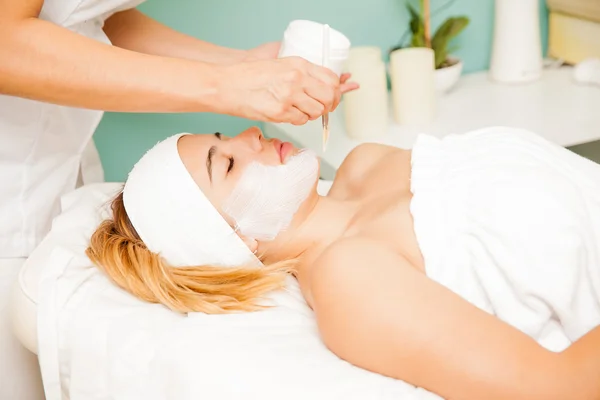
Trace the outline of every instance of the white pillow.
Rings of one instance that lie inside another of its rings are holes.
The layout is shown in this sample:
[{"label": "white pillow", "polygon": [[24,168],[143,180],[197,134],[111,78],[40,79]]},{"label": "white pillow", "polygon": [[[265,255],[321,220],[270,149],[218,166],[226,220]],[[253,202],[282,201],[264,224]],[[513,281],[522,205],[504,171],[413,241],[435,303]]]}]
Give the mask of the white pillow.
[{"label": "white pillow", "polygon": [[51,231],[26,263],[25,271],[41,271],[38,290],[27,289],[36,294],[38,306],[38,347],[47,400],[120,399],[203,399],[220,400],[243,399],[426,399],[439,397],[402,382],[365,371],[339,359],[322,344],[312,312],[303,299],[296,281],[290,277],[288,292],[273,296],[278,306],[268,311],[227,315],[208,315],[196,313],[185,316],[169,311],[163,306],[140,301],[114,285],[87,258],[84,253],[89,237],[100,221],[107,216],[108,203],[120,188],[120,184],[96,184],[76,190],[63,198],[63,213],[55,219]]}]

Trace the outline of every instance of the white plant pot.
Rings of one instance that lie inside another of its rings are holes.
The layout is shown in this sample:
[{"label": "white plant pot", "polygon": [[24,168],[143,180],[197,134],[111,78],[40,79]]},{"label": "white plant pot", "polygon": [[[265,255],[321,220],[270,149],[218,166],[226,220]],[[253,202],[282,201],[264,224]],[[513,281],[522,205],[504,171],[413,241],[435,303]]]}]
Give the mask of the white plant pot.
[{"label": "white plant pot", "polygon": [[435,82],[435,86],[438,93],[445,93],[451,90],[456,84],[460,78],[463,68],[463,63],[460,59],[452,58],[452,59],[458,61],[451,66],[442,68],[435,70],[434,76]]}]

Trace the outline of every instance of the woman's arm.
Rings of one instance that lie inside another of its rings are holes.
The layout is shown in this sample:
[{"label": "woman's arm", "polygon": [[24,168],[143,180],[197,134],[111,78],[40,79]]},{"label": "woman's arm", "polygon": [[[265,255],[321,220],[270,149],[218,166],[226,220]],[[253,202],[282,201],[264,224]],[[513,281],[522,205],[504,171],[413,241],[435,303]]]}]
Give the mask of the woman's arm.
[{"label": "woman's arm", "polygon": [[0,1],[0,93],[71,106],[112,111],[162,112],[173,111],[211,111],[217,87],[217,74],[212,66],[186,60],[153,56],[133,52],[104,44],[77,34],[54,24],[37,18],[43,4],[43,0]]},{"label": "woman's arm", "polygon": [[247,55],[247,51],[226,48],[203,41],[176,31],[147,16],[135,8],[112,15],[105,23],[104,30],[114,46],[138,52],[155,55],[188,59],[198,61],[221,64],[229,64],[242,61]]},{"label": "woman's arm", "polygon": [[596,338],[582,343],[577,354],[553,353],[539,346],[532,338],[474,306],[410,266],[406,260],[376,242],[365,239],[346,239],[326,251],[317,262],[311,282],[313,304],[324,342],[338,356],[358,366],[426,389],[447,399],[478,400],[482,399],[543,400],[574,398],[591,399],[600,396],[600,379],[593,380],[600,366],[600,350],[597,331]]},{"label": "woman's arm", "polygon": [[311,64],[305,60],[292,57],[280,60],[260,61],[223,66],[178,58],[149,55],[115,47],[85,37],[46,21],[37,18],[44,0],[0,0],[0,94],[10,95],[68,106],[124,112],[217,112],[257,120],[302,124],[336,107],[344,87],[334,73],[325,68]]},{"label": "woman's arm", "polygon": [[587,388],[591,391],[585,393],[581,398],[600,399],[600,394],[598,388],[600,385],[600,326],[598,326],[574,343],[567,349],[563,352],[564,356],[568,358],[571,365],[579,365],[582,373],[577,376],[575,386],[583,389]]}]

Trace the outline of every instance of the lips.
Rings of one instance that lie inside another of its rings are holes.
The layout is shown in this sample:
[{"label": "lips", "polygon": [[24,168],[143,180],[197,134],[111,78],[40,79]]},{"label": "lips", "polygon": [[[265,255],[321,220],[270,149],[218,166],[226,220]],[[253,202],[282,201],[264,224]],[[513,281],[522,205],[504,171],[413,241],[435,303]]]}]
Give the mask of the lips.
[{"label": "lips", "polygon": [[279,140],[276,140],[275,143],[275,148],[279,154],[280,162],[283,163],[284,157],[283,153],[282,152],[283,144],[284,143]]},{"label": "lips", "polygon": [[282,163],[284,163],[289,153],[293,150],[293,146],[291,143],[287,142],[284,142],[281,144],[280,151]]},{"label": "lips", "polygon": [[294,148],[292,144],[287,142],[282,142],[281,140],[277,139],[272,139],[273,146],[275,151],[278,153],[280,160],[281,163],[284,164],[285,160],[288,155],[293,149]]}]

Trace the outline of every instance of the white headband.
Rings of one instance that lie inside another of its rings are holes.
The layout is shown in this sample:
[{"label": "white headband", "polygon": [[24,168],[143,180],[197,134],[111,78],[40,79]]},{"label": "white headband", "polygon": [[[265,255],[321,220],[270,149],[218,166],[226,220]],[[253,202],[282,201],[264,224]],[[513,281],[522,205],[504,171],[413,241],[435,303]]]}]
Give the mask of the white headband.
[{"label": "white headband", "polygon": [[211,203],[194,181],[181,160],[177,147],[178,139],[187,133],[172,136],[157,144],[144,155],[136,164],[129,175],[123,191],[123,198],[125,209],[134,228],[149,250],[159,254],[171,265],[176,267],[206,265],[239,266],[255,263],[259,265],[258,260]]}]

